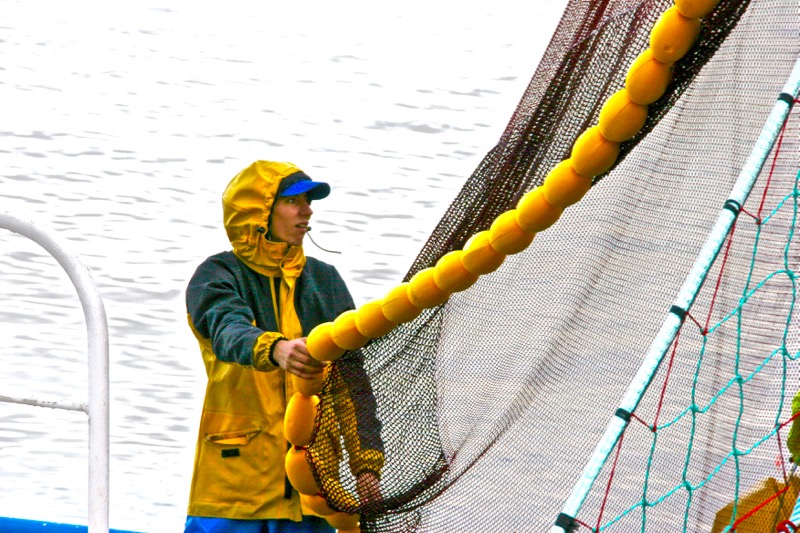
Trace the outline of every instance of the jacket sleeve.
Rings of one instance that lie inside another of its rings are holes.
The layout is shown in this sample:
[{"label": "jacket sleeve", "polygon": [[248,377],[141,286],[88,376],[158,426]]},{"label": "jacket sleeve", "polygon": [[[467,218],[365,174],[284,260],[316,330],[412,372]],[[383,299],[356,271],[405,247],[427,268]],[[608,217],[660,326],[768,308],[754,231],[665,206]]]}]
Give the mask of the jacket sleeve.
[{"label": "jacket sleeve", "polygon": [[[336,383],[334,388],[344,392],[336,397],[336,410],[345,446],[348,451],[350,471],[356,476],[368,471],[380,476],[384,461],[384,450],[381,434],[382,425],[377,415],[377,404],[371,384],[364,365],[364,356],[361,350],[355,350],[336,361],[337,369],[331,376],[342,383]],[[352,297],[340,275],[336,272],[335,293],[338,314],[355,307]]]},{"label": "jacket sleeve", "polygon": [[276,367],[269,362],[269,355],[274,343],[283,338],[279,332],[266,332],[255,326],[255,316],[240,292],[238,280],[232,271],[223,263],[211,259],[201,264],[189,282],[186,293],[187,310],[194,329],[202,336],[210,340],[214,354],[221,361],[255,367],[259,370],[274,370]]}]

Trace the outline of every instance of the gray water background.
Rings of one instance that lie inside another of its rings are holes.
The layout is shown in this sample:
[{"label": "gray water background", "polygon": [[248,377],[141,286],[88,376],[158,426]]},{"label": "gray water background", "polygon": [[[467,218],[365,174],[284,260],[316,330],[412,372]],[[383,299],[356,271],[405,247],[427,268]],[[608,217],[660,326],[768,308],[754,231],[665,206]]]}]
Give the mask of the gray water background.
[{"label": "gray water background", "polygon": [[[111,337],[111,527],[152,532],[181,531],[185,513],[204,378],[199,352],[186,324],[182,290],[197,264],[207,256],[229,247],[221,226],[220,192],[235,173],[255,159],[287,160],[333,185],[334,195],[315,205],[312,236],[323,247],[343,253],[325,253],[306,241],[306,253],[337,265],[359,304],[380,296],[397,284],[459,188],[501,134],[523,92],[563,10],[565,0],[469,2],[270,2],[0,1],[0,209],[48,228],[88,266],[105,302]],[[86,397],[86,340],[83,316],[73,287],[52,258],[38,245],[2,229],[0,241],[0,395],[84,401]],[[0,515],[86,524],[87,503],[86,416],[79,413],[0,403]]]}]

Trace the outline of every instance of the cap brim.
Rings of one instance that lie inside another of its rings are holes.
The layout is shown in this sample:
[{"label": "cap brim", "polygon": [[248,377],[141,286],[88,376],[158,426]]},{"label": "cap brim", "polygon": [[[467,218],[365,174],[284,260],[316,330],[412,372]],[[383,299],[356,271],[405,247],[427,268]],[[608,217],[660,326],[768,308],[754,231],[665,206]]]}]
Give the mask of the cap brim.
[{"label": "cap brim", "polygon": [[329,196],[331,189],[328,183],[318,182],[310,180],[302,180],[294,183],[285,189],[280,194],[281,197],[294,196],[306,193],[310,200],[319,200]]}]

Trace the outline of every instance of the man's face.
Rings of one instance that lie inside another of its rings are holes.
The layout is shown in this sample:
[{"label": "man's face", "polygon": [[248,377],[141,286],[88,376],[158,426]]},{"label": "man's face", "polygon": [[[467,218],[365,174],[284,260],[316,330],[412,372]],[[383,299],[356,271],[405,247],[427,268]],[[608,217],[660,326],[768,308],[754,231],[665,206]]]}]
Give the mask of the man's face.
[{"label": "man's face", "polygon": [[271,220],[270,233],[273,241],[286,243],[293,246],[301,245],[304,237],[308,230],[308,223],[313,212],[306,193],[294,196],[278,197],[273,204]]}]

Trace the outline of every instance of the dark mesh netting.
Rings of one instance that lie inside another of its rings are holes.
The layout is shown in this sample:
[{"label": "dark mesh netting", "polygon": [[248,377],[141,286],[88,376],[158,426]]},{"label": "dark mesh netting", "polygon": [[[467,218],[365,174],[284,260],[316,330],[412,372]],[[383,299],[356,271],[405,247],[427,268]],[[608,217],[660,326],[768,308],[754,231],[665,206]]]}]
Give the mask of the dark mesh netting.
[{"label": "dark mesh netting", "polygon": [[[523,252],[508,256],[500,268],[450,299],[337,362],[324,388],[314,441],[309,447],[312,467],[332,508],[362,515],[361,531],[547,531],[554,523],[648,350],[728,195],[800,51],[800,19],[796,0],[722,1],[704,21],[700,40],[675,67],[668,93],[649,108],[647,124],[635,138],[622,144],[617,164]],[[578,515],[578,530],[643,531],[721,531],[745,511],[745,503],[731,508],[772,478],[778,488],[786,481],[785,433],[775,430],[791,416],[791,398],[800,386],[795,358],[800,346],[800,321],[794,320],[795,272],[800,258],[795,238],[798,156],[798,118],[791,114],[779,152],[764,169],[726,250],[724,269],[718,259],[685,324],[669,364],[662,365],[624,437],[613,467],[607,463]],[[557,163],[568,157],[576,137],[596,122],[603,103],[624,84],[628,67],[646,46],[654,23],[671,1],[589,1],[571,0],[530,84],[503,135],[463,187],[411,267],[406,279],[466,242],[538,185]],[[359,501],[346,444],[330,444],[339,427],[356,424],[337,408],[345,397],[375,399],[385,457],[378,500]],[[363,364],[372,390],[349,390]]]}]

